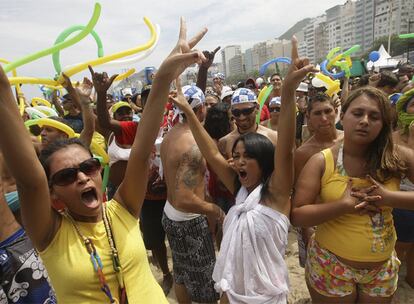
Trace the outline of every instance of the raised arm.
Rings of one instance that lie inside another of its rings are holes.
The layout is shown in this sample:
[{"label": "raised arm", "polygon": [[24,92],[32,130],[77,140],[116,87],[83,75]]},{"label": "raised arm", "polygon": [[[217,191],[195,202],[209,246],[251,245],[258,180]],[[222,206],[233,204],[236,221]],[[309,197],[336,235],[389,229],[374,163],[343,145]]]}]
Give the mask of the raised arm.
[{"label": "raised arm", "polygon": [[55,107],[56,111],[58,112],[59,116],[63,117],[64,115],[64,111],[59,101],[57,94],[58,90],[53,90],[52,95],[52,102]]},{"label": "raised arm", "polygon": [[89,79],[85,77],[82,83],[75,89],[79,97],[84,127],[80,135],[80,139],[85,145],[89,147],[92,141],[93,136],[95,129],[95,116],[92,109],[90,96],[91,96],[93,85]]},{"label": "raised arm", "polygon": [[295,145],[296,125],[296,103],[295,92],[300,83],[307,73],[314,71],[314,66],[309,64],[309,60],[305,59],[299,59],[297,48],[297,41],[295,37],[292,38],[292,63],[283,83],[281,102],[281,109],[278,127],[278,139],[275,151],[274,168],[269,185],[269,191],[272,197],[272,202],[279,208],[289,203],[289,198],[293,187],[294,177],[294,167],[293,158]]},{"label": "raised arm", "polygon": [[235,182],[236,174],[229,164],[220,152],[216,144],[201,124],[195,114],[193,110],[182,93],[181,83],[179,77],[176,81],[177,91],[177,96],[174,100],[175,105],[179,107],[185,114],[192,133],[201,152],[213,170],[226,187],[231,193],[235,193]]},{"label": "raised arm", "polygon": [[215,54],[220,50],[220,46],[215,49],[215,50],[211,52],[207,51],[203,51],[204,56],[206,57],[207,61],[200,64],[199,70],[197,75],[197,79],[196,86],[200,88],[204,94],[206,89],[207,75],[208,70],[212,64],[214,60]]},{"label": "raised arm", "polygon": [[164,60],[155,76],[153,83],[136,135],[132,148],[124,179],[115,195],[116,199],[127,208],[132,215],[139,217],[147,186],[149,158],[161,124],[165,105],[168,99],[170,84],[190,65],[196,63],[201,63],[205,58],[201,52],[191,50],[201,39],[205,34],[207,30],[206,28],[189,41],[187,41],[185,20],[181,19],[179,39],[177,44],[168,57]]},{"label": "raised arm", "polygon": [[106,98],[107,92],[109,88],[112,84],[114,80],[118,75],[118,74],[113,75],[109,78],[106,72],[100,73],[96,73],[90,65],[89,69],[91,73],[94,87],[97,94],[97,114],[99,126],[106,131],[112,132],[116,135],[121,135],[122,130],[120,122],[117,121],[111,118],[108,112],[106,104]]},{"label": "raised arm", "polygon": [[80,139],[86,146],[90,146],[95,128],[95,119],[93,111],[90,105],[90,96],[92,92],[93,84],[89,79],[85,77],[82,83],[75,88],[73,87],[69,77],[64,74],[63,75],[65,81],[64,85],[71,97],[74,102],[77,106],[81,110],[83,123],[84,127],[80,134]]},{"label": "raised arm", "polygon": [[25,228],[35,247],[40,250],[44,249],[51,239],[56,229],[59,219],[57,214],[52,211],[48,183],[45,173],[38,159],[31,141],[30,136],[24,125],[15,102],[8,79],[0,66],[0,148],[2,151],[4,159],[10,171],[16,180],[20,203],[22,216]]}]

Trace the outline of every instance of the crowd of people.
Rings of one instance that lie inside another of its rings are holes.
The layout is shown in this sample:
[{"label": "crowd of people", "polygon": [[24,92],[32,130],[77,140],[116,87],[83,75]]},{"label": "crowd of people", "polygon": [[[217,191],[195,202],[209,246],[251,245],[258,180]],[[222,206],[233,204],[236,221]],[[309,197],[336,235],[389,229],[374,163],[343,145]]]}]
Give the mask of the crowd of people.
[{"label": "crowd of people", "polygon": [[[358,78],[341,80],[341,93],[329,96],[323,88],[313,86],[312,79],[319,71],[305,58],[299,58],[296,38],[292,38],[291,64],[285,76],[275,72],[267,81],[250,79],[236,85],[226,85],[224,74],[215,74],[212,84],[207,82],[208,71],[219,49],[201,52],[193,49],[206,33],[206,28],[188,40],[185,20],[181,20],[178,43],[156,71],[151,85],[145,86],[139,94],[125,94],[124,99],[116,102],[108,92],[117,75],[109,76],[89,68],[92,77],[75,86],[64,74],[66,94],[60,98],[54,93],[51,102],[59,115],[45,119],[41,125],[24,125],[31,117],[20,114],[7,77],[0,67],[0,294],[0,303],[168,303],[166,297],[173,286],[178,303],[287,303],[289,288],[288,270],[285,259],[289,230],[297,231],[300,265],[305,268],[305,280],[313,303],[391,303],[397,287],[400,264],[406,263],[407,275],[403,279],[414,289],[414,68],[408,63],[400,65],[397,71],[372,71]],[[90,148],[94,141],[109,155],[109,182],[103,178],[102,161]],[[193,63],[199,66],[196,84],[181,85],[180,74]],[[164,274],[158,283],[151,272],[147,250],[151,250],[153,261]],[[271,85],[271,91],[261,105],[258,100],[259,93]],[[166,236],[172,258],[172,270],[168,265]],[[80,135],[71,136],[65,127]]]}]

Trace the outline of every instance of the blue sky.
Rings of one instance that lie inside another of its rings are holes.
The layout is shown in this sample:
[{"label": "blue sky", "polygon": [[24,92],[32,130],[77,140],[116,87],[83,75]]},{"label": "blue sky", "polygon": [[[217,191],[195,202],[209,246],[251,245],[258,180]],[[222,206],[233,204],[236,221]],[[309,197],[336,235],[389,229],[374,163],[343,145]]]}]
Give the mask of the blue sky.
[{"label": "blue sky", "polygon": [[[161,25],[161,34],[159,44],[151,56],[144,61],[133,65],[139,70],[147,66],[158,66],[175,44],[179,27],[179,17],[183,16],[187,21],[189,37],[205,26],[208,32],[197,48],[211,50],[220,45],[241,44],[244,49],[257,42],[276,37],[282,34],[292,25],[303,18],[316,16],[324,13],[326,9],[338,4],[343,4],[345,0],[290,0],[263,0],[249,1],[245,0],[211,1],[200,2],[183,0],[174,1],[158,0],[141,1],[133,0],[101,0],[102,9],[101,16],[95,29],[103,41],[105,55],[131,48],[143,43],[149,38],[149,33],[142,19],[146,15],[152,22]],[[36,0],[24,0],[8,1],[2,0],[0,4],[0,57],[13,61],[26,55],[51,46],[59,34],[65,29],[73,25],[86,24],[91,17],[95,1],[85,0]],[[61,52],[61,61],[64,66],[96,58],[97,54],[95,42],[90,36],[79,43]],[[54,74],[51,55],[18,69],[18,75],[25,76],[52,78]],[[113,73],[120,72],[120,69],[112,68],[107,71]],[[81,79],[87,72],[78,74],[76,78]],[[29,88],[30,92],[35,88]]]}]

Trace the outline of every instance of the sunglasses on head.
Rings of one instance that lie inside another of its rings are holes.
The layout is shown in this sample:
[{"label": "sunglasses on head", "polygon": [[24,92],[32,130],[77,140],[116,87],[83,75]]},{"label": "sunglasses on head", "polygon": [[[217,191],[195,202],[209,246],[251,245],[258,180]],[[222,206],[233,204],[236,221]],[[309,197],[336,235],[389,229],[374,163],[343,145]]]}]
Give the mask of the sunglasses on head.
[{"label": "sunglasses on head", "polygon": [[253,107],[242,109],[233,109],[231,110],[232,114],[235,117],[239,117],[242,113],[245,116],[247,116],[251,114],[256,108],[256,106],[253,106]]},{"label": "sunglasses on head", "polygon": [[272,113],[276,112],[280,112],[280,107],[275,107],[273,108],[269,108],[269,112],[271,113],[274,112]]},{"label": "sunglasses on head", "polygon": [[80,163],[78,168],[66,168],[59,171],[54,174],[50,179],[49,183],[50,185],[65,186],[70,184],[76,181],[77,177],[79,171],[89,176],[93,176],[100,171],[101,167],[100,161],[96,158],[90,158]]}]

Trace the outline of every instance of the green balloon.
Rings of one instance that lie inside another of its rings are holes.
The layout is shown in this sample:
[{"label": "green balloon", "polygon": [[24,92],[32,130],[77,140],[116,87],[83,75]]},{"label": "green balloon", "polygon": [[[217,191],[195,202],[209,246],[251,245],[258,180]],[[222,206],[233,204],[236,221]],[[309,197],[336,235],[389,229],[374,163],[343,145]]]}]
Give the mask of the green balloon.
[{"label": "green balloon", "polygon": [[414,38],[414,33],[410,33],[406,34],[403,34],[399,35],[399,38],[403,39],[407,39]]},{"label": "green balloon", "polygon": [[78,42],[88,35],[92,31],[98,20],[100,15],[101,9],[101,5],[98,3],[96,3],[94,9],[92,17],[87,25],[80,33],[68,40],[55,45],[49,48],[40,51],[30,55],[24,57],[5,65],[3,68],[6,73],[12,71],[18,67],[28,63],[56,52],[60,50],[68,47]]},{"label": "green balloon", "polygon": [[272,91],[273,89],[273,85],[270,85],[266,90],[263,96],[262,100],[259,100],[260,104],[260,108],[258,113],[256,117],[256,123],[259,124],[260,122],[260,118],[262,110],[263,107],[265,102]]},{"label": "green balloon", "polygon": [[[56,45],[64,41],[68,36],[74,32],[84,30],[86,27],[82,25],[76,25],[66,29],[60,34],[56,40],[54,45]],[[52,56],[53,64],[57,74],[60,74],[62,71],[60,61],[60,50],[59,50],[52,54]],[[97,44],[98,48],[98,57],[103,57],[104,54],[102,41],[101,40],[97,33],[93,30],[90,33],[94,38]]]}]

